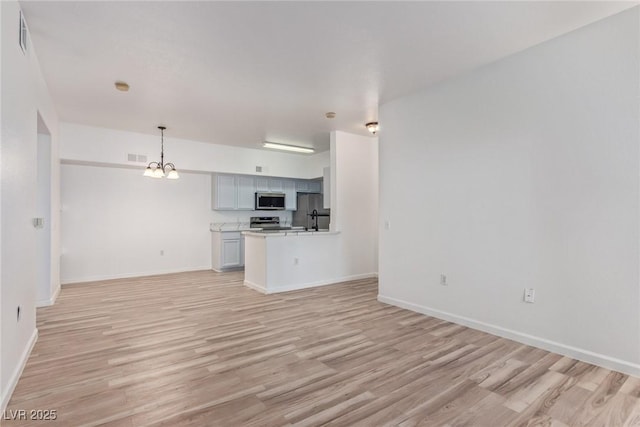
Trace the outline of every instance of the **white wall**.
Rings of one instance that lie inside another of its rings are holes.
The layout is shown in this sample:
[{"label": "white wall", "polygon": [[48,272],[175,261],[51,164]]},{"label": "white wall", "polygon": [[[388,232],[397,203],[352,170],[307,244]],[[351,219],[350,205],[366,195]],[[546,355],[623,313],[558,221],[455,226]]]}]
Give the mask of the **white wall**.
[{"label": "white wall", "polygon": [[[0,194],[1,198],[0,231],[1,239],[0,258],[0,300],[1,304],[0,349],[0,410],[6,405],[37,335],[35,322],[36,276],[34,266],[30,263],[36,252],[36,239],[38,231],[32,225],[32,218],[36,216],[37,187],[35,170],[37,166],[37,118],[39,113],[51,133],[52,189],[55,185],[58,157],[58,138],[57,117],[32,46],[24,56],[18,45],[18,28],[19,6],[17,2],[6,1],[0,3],[1,13],[0,37],[1,41],[1,125]],[[59,192],[55,190],[51,192],[52,206],[52,259],[58,258],[58,234],[57,214]],[[17,321],[17,306],[21,306],[21,320]]]},{"label": "white wall", "polygon": [[[2,329],[0,325],[0,410],[4,410],[8,401],[11,391],[7,390],[5,376],[3,373],[2,359],[4,352],[3,348]],[[0,320],[4,318],[3,301],[3,283],[2,276],[3,272],[2,265],[2,246],[1,242],[3,236],[1,223],[4,215],[2,213],[3,209],[2,196],[2,186],[0,183]],[[2,110],[4,103],[0,100],[0,177],[1,179],[2,161],[2,149],[4,122]],[[0,50],[0,99],[3,91],[4,79],[2,69],[2,60],[3,62],[2,50]],[[4,33],[0,25],[0,49],[3,49],[2,44],[2,40],[4,37]],[[3,9],[0,4],[0,23],[3,23]]]},{"label": "white wall", "polygon": [[[181,139],[172,137],[170,123],[165,133],[165,160],[174,163],[179,170],[246,174],[257,175],[255,166],[263,166],[263,175],[272,176],[302,178],[316,178],[322,176],[322,168],[329,164],[329,154],[325,152],[309,156],[305,155],[220,145]],[[115,165],[133,165],[146,166],[146,164],[128,162],[128,153],[147,155],[147,162],[160,160],[160,134],[145,134],[66,123],[61,123],[60,128],[61,143],[60,158],[69,161],[94,162]],[[150,133],[155,129],[155,124],[150,124]]]},{"label": "white wall", "polygon": [[36,254],[34,254],[33,261],[36,272],[36,306],[50,305],[52,296],[56,289],[52,289],[51,264],[51,138],[49,134],[42,133],[39,128],[37,138],[37,166],[36,170],[37,182],[36,187],[37,198],[35,216],[44,220],[43,226],[36,234]]},{"label": "white wall", "polygon": [[[381,133],[380,150],[380,299],[640,376],[639,205],[639,27],[638,7],[540,45],[430,89],[383,105],[380,110]],[[535,304],[522,303],[523,289],[531,287],[537,291]],[[440,286],[440,274],[447,274],[449,286]],[[383,228],[384,220],[390,220],[390,230]]]},{"label": "white wall", "polygon": [[339,264],[338,269],[344,277],[367,273],[378,273],[377,260],[378,184],[378,138],[368,137],[337,131],[333,131],[330,137],[331,173],[331,222],[330,226],[332,231],[340,231],[341,243],[337,260]]},{"label": "white wall", "polygon": [[181,173],[179,180],[159,180],[142,177],[141,170],[64,164],[62,168],[62,283],[68,283],[211,268],[211,239],[209,229],[211,220],[210,185],[211,177],[206,174]]},{"label": "white wall", "polygon": [[291,211],[215,211],[211,209],[211,174],[181,172],[179,180],[159,180],[142,177],[143,168],[112,167],[62,163],[62,263],[61,280],[62,284],[183,271],[211,269],[211,246],[210,223],[248,224],[251,216],[279,216],[282,223],[291,223]]}]

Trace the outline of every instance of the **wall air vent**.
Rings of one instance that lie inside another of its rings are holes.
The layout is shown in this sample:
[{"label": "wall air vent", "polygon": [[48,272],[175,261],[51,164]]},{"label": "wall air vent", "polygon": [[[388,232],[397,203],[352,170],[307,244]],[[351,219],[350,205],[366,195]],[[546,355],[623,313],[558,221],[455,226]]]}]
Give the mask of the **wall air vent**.
[{"label": "wall air vent", "polygon": [[147,156],[145,155],[129,153],[127,155],[127,160],[130,162],[142,163],[146,163],[147,161]]}]

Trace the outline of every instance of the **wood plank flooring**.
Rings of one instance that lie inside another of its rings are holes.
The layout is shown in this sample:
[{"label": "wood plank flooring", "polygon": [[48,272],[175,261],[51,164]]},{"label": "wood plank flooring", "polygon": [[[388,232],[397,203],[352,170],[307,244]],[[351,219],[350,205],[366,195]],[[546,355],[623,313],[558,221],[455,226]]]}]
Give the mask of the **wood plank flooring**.
[{"label": "wood plank flooring", "polygon": [[2,426],[136,426],[387,426],[640,426],[640,379],[632,377],[450,323],[377,302],[377,281],[365,280],[275,295],[264,295],[242,286],[243,272],[221,273],[197,272],[89,283],[64,287],[55,306],[38,310],[39,338],[6,412],[36,409],[57,411],[56,421],[2,421]]}]

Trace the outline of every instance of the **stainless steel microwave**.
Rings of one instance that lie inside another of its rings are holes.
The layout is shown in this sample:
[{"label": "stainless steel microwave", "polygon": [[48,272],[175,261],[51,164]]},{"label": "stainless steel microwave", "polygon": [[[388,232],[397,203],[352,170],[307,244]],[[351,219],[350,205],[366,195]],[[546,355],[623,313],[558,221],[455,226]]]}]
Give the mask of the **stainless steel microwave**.
[{"label": "stainless steel microwave", "polygon": [[285,193],[261,192],[257,192],[255,196],[255,210],[285,210]]}]

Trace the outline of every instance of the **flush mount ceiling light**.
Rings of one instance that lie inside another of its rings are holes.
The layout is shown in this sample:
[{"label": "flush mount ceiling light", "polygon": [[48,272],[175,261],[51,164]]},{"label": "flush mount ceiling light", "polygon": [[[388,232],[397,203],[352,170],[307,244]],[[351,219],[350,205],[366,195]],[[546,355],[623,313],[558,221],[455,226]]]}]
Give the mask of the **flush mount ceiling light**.
[{"label": "flush mount ceiling light", "polygon": [[379,128],[378,122],[370,122],[365,124],[366,128],[374,135],[378,132]]},{"label": "flush mount ceiling light", "polygon": [[334,112],[329,112],[325,113],[326,118],[331,119],[332,119],[336,117],[336,113]]},{"label": "flush mount ceiling light", "polygon": [[126,82],[118,81],[116,81],[115,84],[115,88],[120,91],[124,92],[128,92],[130,87],[129,86]]},{"label": "flush mount ceiling light", "polygon": [[291,145],[283,144],[268,142],[264,142],[263,145],[264,148],[268,148],[294,152],[303,153],[313,153],[316,151],[312,148],[304,147]]},{"label": "flush mount ceiling light", "polygon": [[166,175],[167,179],[178,179],[179,175],[173,163],[164,163],[164,154],[163,150],[164,140],[163,135],[166,128],[165,126],[157,126],[161,131],[161,157],[160,162],[150,162],[145,170],[143,175],[147,177],[158,178],[162,178]]}]

